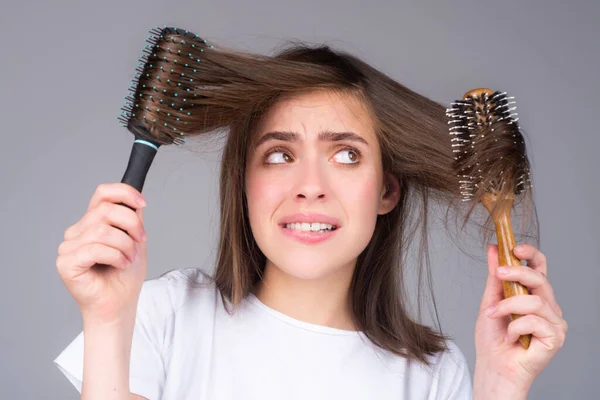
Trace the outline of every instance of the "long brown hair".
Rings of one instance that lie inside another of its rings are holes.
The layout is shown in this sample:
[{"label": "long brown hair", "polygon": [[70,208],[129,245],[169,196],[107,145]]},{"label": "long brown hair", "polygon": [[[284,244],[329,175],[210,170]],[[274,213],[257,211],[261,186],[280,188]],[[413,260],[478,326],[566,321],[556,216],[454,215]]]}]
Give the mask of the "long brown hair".
[{"label": "long brown hair", "polygon": [[[444,106],[406,87],[354,56],[326,45],[312,46],[299,42],[289,42],[288,46],[273,56],[258,55],[220,47],[205,46],[200,62],[194,64],[194,71],[174,63],[175,75],[171,84],[176,84],[180,72],[185,70],[186,78],[180,81],[193,90],[187,100],[193,105],[192,112],[171,112],[178,117],[175,126],[191,136],[227,129],[227,134],[222,156],[220,176],[220,230],[216,270],[214,278],[224,304],[231,303],[235,308],[261,278],[266,260],[251,232],[244,186],[246,158],[251,150],[258,124],[274,104],[287,96],[314,90],[324,90],[356,96],[370,113],[380,145],[384,174],[392,174],[400,184],[400,200],[388,214],[378,215],[374,233],[368,245],[358,257],[350,288],[354,323],[374,344],[397,355],[429,364],[428,356],[448,349],[446,342],[451,337],[418,322],[410,315],[406,284],[407,258],[410,246],[419,238],[417,265],[419,300],[424,272],[427,276],[438,327],[440,325],[432,287],[428,251],[428,215],[431,202],[448,205],[446,218],[452,210],[460,210],[458,183],[452,168],[453,157]],[[158,48],[157,57],[173,56],[181,46],[174,39],[168,50]]]}]

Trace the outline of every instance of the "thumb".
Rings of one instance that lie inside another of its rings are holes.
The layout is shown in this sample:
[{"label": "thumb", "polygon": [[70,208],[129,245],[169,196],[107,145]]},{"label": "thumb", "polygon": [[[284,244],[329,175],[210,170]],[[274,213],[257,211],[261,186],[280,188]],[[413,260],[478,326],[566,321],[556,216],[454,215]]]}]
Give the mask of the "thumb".
[{"label": "thumb", "polygon": [[[136,210],[136,213],[140,219],[140,220],[142,224],[142,228],[146,231],[146,229],[144,225],[144,209],[145,208],[141,207]],[[139,247],[145,251],[146,245],[146,241],[142,241],[142,242],[138,244],[136,242],[136,246],[141,246]]]},{"label": "thumb", "polygon": [[[141,207],[136,210],[136,213],[140,219],[142,225],[142,229],[143,228],[145,232],[146,231],[146,227],[144,225],[144,207]],[[145,247],[145,242],[143,244]]]},{"label": "thumb", "polygon": [[489,245],[487,253],[488,259],[488,275],[476,327],[476,347],[487,350],[491,344],[496,344],[503,343],[504,337],[507,331],[505,318],[488,318],[486,312],[487,308],[496,304],[503,299],[503,289],[502,282],[496,275],[496,270],[498,266],[498,249],[497,245]]},{"label": "thumb", "polygon": [[491,306],[496,304],[504,298],[504,294],[502,282],[497,276],[496,270],[498,267],[498,249],[497,245],[489,244],[487,253],[488,271],[488,275],[481,305],[482,309],[486,309]]},{"label": "thumb", "polygon": [[142,223],[144,223],[144,212],[143,214],[144,207],[141,207],[137,209],[136,212],[138,215]]}]

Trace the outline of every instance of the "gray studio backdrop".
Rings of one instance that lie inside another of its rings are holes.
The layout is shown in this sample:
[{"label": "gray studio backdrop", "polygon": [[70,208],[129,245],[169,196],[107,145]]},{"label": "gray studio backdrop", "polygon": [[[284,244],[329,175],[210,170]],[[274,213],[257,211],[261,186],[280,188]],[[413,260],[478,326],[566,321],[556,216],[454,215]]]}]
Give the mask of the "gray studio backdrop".
[{"label": "gray studio backdrop", "polygon": [[[516,98],[521,125],[526,131],[533,168],[534,193],[540,218],[541,248],[549,260],[549,276],[570,327],[565,345],[538,378],[531,391],[531,399],[597,398],[597,380],[600,369],[598,345],[600,289],[598,214],[594,206],[600,197],[599,178],[598,94],[600,90],[600,4],[596,1],[437,1],[257,1],[89,1],[1,2],[0,31],[3,42],[0,69],[0,113],[2,145],[0,149],[0,238],[3,267],[0,295],[0,399],[78,399],[78,394],[52,361],[83,327],[78,308],[57,275],[55,261],[64,230],[82,216],[98,183],[120,181],[130,152],[132,137],[116,120],[149,28],[163,24],[189,29],[216,43],[267,54],[287,39],[300,39],[348,50],[413,89],[447,105],[470,88],[485,86],[505,90]],[[148,238],[149,278],[173,268],[196,267],[212,273],[218,225],[218,191],[219,143],[185,148],[160,148],[143,190],[149,205],[145,211]],[[486,277],[485,249],[466,244],[466,249],[479,258],[467,257],[440,232],[432,238],[432,267],[442,327],[455,337],[473,370],[475,363],[473,330]]]}]

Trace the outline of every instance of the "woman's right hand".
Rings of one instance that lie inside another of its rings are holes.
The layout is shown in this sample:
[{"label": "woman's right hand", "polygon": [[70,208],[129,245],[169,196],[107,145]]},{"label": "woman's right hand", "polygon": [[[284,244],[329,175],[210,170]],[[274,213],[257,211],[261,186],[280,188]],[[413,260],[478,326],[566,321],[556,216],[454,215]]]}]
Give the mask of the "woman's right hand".
[{"label": "woman's right hand", "polygon": [[[99,184],[91,199],[87,211],[79,221],[66,229],[63,242],[59,245],[56,263],[59,275],[81,310],[84,320],[92,320],[98,323],[110,323],[135,314],[139,295],[146,275],[147,265],[145,233],[143,225],[143,207],[137,202],[144,197],[132,186],[122,183]],[[134,211],[118,203],[123,203],[138,210]]]}]

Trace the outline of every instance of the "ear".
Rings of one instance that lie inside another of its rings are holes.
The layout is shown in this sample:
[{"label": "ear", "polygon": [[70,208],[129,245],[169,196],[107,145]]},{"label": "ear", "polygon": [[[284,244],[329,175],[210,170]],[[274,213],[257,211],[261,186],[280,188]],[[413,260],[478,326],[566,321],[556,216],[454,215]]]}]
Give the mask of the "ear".
[{"label": "ear", "polygon": [[392,174],[386,173],[382,187],[378,212],[378,214],[382,215],[387,213],[391,211],[397,204],[400,198],[400,187],[398,179]]}]

